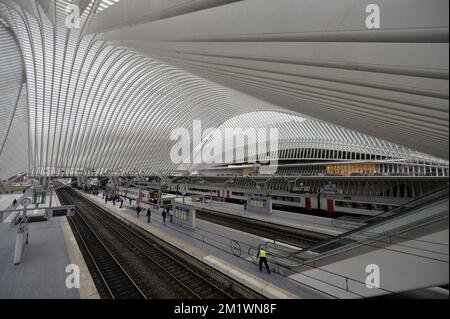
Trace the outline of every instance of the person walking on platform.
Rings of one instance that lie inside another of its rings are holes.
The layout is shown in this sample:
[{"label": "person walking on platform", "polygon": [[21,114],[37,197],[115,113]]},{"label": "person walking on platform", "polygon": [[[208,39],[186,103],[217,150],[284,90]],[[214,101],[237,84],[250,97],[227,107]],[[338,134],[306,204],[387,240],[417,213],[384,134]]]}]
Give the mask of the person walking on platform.
[{"label": "person walking on platform", "polygon": [[17,205],[17,201],[16,197],[13,201],[12,206],[15,208]]},{"label": "person walking on platform", "polygon": [[167,213],[165,209],[164,209],[162,213],[163,222],[164,226],[166,222]]},{"label": "person walking on platform", "polygon": [[140,214],[141,209],[142,208],[138,205],[136,208],[137,216],[138,219]]},{"label": "person walking on platform", "polygon": [[147,210],[147,223],[151,223],[151,211],[150,206]]},{"label": "person walking on platform", "polygon": [[124,207],[123,206],[123,200],[124,202],[123,198],[120,198],[120,208]]},{"label": "person walking on platform", "polygon": [[257,258],[259,258],[259,270],[261,273],[262,269],[262,265],[264,264],[269,274],[270,274],[270,270],[267,261],[267,254],[265,250],[261,247],[259,247],[258,254],[257,253]]},{"label": "person walking on platform", "polygon": [[105,203],[106,205],[108,200],[108,196],[106,193],[105,198]]}]

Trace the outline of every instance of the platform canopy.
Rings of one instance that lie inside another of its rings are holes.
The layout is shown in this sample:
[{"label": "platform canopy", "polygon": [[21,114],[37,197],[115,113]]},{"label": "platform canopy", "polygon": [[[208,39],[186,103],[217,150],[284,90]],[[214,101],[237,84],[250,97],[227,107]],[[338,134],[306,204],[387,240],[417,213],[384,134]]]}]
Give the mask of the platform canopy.
[{"label": "platform canopy", "polygon": [[[103,0],[0,0],[0,172],[2,179],[25,170],[33,175],[79,174],[87,171],[102,174],[169,174],[180,168],[170,155],[177,141],[170,138],[176,128],[186,129],[194,142],[194,122],[201,121],[202,128],[214,128],[205,139],[228,128],[278,128],[280,150],[317,149],[387,158],[448,163],[448,0],[419,0],[377,1],[381,10],[381,29],[367,29],[365,23],[368,1],[298,0],[210,0],[135,0],[131,1]],[[181,166],[190,171],[214,165],[210,163]],[[205,145],[205,140],[191,147],[189,157]],[[80,12],[79,28],[72,8],[75,4]],[[222,152],[234,151],[225,147]]]}]

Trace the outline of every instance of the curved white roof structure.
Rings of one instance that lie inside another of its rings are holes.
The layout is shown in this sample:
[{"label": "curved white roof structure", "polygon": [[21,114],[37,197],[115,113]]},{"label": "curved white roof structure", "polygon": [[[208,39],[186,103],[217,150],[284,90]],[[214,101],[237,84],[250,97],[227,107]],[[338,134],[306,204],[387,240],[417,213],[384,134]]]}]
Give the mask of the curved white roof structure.
[{"label": "curved white roof structure", "polygon": [[[201,121],[203,127],[222,131],[228,128],[279,128],[279,149],[318,148],[403,159],[446,162],[449,153],[441,147],[448,144],[448,61],[442,58],[448,50],[448,30],[442,30],[446,1],[432,0],[426,15],[436,14],[432,22],[427,16],[418,22],[430,22],[418,34],[405,32],[410,19],[391,33],[376,32],[358,53],[359,61],[351,52],[361,46],[363,35],[356,30],[344,35],[343,26],[330,26],[318,39],[314,34],[323,24],[313,24],[315,29],[303,34],[291,33],[311,21],[303,19],[315,7],[310,5],[301,10],[298,23],[279,23],[281,30],[269,21],[285,15],[287,6],[302,7],[290,1],[280,1],[275,12],[270,11],[270,1],[184,1],[180,0],[154,1],[66,1],[49,1],[1,0],[0,5],[0,94],[9,98],[0,100],[0,174],[7,177],[25,169],[33,175],[77,174],[89,170],[100,174],[169,173],[181,167],[171,159],[170,153],[176,142],[169,137],[175,128],[184,128],[191,133],[194,121]],[[73,2],[80,7],[80,29],[66,27],[67,5]],[[400,58],[401,52],[395,43],[411,40],[411,56]],[[431,56],[425,57],[422,45],[431,46]],[[328,1],[323,1],[323,18],[330,18],[326,13]],[[213,164],[203,164],[184,167],[193,170]],[[344,1],[341,9],[345,11],[351,1]],[[229,34],[217,34],[218,30],[228,30]],[[425,41],[429,35],[434,42],[430,44]],[[198,151],[200,145],[193,145],[192,151]],[[237,12],[246,9],[246,17]],[[239,26],[240,34],[235,30],[232,25]],[[382,58],[381,43],[386,53]]]}]

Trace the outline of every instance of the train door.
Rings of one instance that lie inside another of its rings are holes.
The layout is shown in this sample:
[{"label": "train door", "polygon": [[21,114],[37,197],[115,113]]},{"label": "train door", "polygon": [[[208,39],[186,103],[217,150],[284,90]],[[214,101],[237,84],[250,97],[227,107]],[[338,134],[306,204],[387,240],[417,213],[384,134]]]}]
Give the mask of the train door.
[{"label": "train door", "polygon": [[327,210],[328,214],[332,215],[334,212],[334,200],[332,199],[327,199]]},{"label": "train door", "polygon": [[311,198],[307,197],[305,199],[305,208],[307,211],[311,210]]}]

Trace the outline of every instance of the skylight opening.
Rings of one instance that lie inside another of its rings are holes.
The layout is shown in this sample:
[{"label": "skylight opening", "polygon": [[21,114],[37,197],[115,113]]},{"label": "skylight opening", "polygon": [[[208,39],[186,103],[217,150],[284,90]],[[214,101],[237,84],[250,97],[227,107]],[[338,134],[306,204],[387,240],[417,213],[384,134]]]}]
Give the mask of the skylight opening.
[{"label": "skylight opening", "polygon": [[97,10],[97,13],[99,13],[104,10],[112,6],[122,0],[102,0],[102,1],[99,6]]}]

